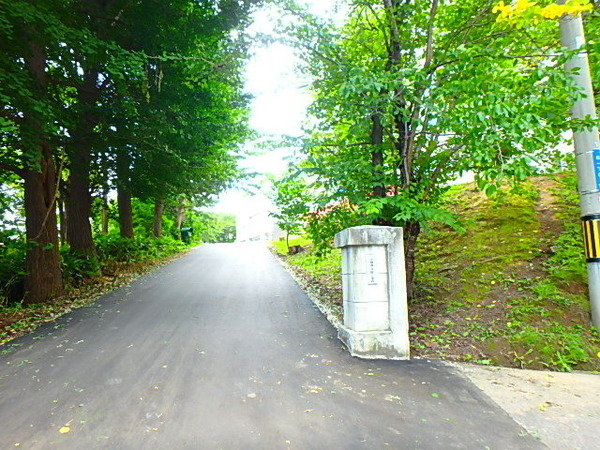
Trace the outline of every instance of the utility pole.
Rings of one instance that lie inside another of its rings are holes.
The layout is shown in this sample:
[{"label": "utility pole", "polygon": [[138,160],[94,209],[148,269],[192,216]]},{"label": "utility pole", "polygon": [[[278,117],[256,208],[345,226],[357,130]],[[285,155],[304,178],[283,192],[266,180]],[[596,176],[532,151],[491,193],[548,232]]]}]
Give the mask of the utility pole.
[{"label": "utility pole", "polygon": [[[578,180],[585,251],[588,275],[589,291],[591,306],[592,324],[600,331],[600,141],[597,127],[581,131],[574,131],[574,142]],[[576,119],[597,118],[587,54],[582,48],[586,44],[581,16],[565,15],[560,19],[561,44],[569,50],[578,52],[565,63],[565,70],[570,74],[585,96],[576,101],[571,110],[572,117]],[[557,4],[564,4],[565,0],[558,0]]]}]

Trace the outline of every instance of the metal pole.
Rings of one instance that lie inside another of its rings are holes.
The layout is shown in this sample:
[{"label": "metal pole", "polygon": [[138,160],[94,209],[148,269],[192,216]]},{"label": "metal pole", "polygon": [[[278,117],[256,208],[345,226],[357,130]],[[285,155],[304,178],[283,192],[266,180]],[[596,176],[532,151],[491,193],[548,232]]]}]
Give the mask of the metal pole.
[{"label": "metal pole", "polygon": [[[582,221],[584,233],[584,243],[588,273],[589,293],[591,305],[592,323],[596,328],[600,329],[600,143],[597,127],[595,127],[587,130],[574,132],[574,142],[578,180]],[[596,118],[596,111],[587,55],[586,51],[581,51],[565,63],[565,69],[586,96],[576,101],[571,110],[572,118]],[[580,50],[585,43],[583,24],[580,16],[564,15],[560,20],[561,44],[570,50]],[[557,4],[565,4],[564,0],[558,0]]]}]

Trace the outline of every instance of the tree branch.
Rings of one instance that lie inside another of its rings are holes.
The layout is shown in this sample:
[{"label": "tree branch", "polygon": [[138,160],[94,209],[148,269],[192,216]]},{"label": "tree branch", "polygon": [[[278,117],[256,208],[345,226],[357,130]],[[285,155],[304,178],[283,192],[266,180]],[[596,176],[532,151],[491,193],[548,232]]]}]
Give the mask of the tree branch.
[{"label": "tree branch", "polygon": [[437,14],[438,4],[438,0],[433,0],[431,5],[428,28],[427,33],[427,42],[425,56],[424,69],[426,69],[431,65],[433,56],[433,35],[435,19]]},{"label": "tree branch", "polygon": [[455,144],[448,152],[447,156],[441,161],[437,164],[435,169],[432,175],[431,174],[431,179],[432,183],[425,189],[425,195],[431,190],[431,186],[436,182],[442,171],[444,167],[453,156],[465,146],[464,144]]}]

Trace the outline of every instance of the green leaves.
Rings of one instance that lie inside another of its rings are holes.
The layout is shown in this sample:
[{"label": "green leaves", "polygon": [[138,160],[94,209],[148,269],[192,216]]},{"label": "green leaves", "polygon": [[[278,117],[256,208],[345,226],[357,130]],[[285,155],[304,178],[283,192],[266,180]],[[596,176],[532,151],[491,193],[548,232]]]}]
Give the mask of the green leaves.
[{"label": "green leaves", "polygon": [[[498,25],[489,2],[474,0],[459,2],[440,2],[436,11],[431,2],[414,2],[401,8],[392,0],[390,8],[379,1],[350,1],[348,19],[342,29],[334,30],[311,19],[298,26],[298,46],[302,47],[306,71],[314,77],[313,90],[316,98],[310,109],[316,124],[306,141],[307,160],[302,167],[314,177],[314,185],[320,188],[317,203],[324,205],[309,216],[309,230],[314,240],[330,236],[349,224],[387,223],[402,226],[438,221],[460,228],[458,219],[440,207],[440,200],[449,183],[466,173],[474,173],[479,187],[492,196],[506,180],[513,185],[534,173],[551,168],[562,157],[553,149],[564,139],[562,132],[573,125],[569,118],[569,105],[578,94],[562,69],[557,26],[547,23],[526,32]],[[419,226],[412,228],[417,235]]]},{"label": "green leaves", "polygon": [[277,226],[289,233],[300,233],[305,220],[305,216],[309,211],[310,204],[312,199],[306,182],[297,172],[291,171],[286,177],[274,181],[273,184],[275,191],[273,195],[273,201],[278,210],[270,214],[276,219]]}]

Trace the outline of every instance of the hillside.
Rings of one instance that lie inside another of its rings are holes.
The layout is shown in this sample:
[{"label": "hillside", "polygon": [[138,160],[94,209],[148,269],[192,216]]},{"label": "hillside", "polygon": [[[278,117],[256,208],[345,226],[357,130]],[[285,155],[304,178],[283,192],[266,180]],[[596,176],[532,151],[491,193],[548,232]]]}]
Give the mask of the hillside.
[{"label": "hillside", "polygon": [[[513,191],[506,190],[491,200],[470,184],[453,187],[446,199],[447,207],[460,216],[463,230],[459,231],[436,225],[424,231],[418,244],[417,295],[409,304],[411,349],[413,356],[535,369],[600,371],[600,340],[598,332],[589,326],[589,302],[586,296],[586,278],[581,239],[574,175],[534,178]],[[308,251],[284,257],[339,318],[341,314],[340,254],[336,250],[324,260],[317,260],[310,252],[310,244],[298,242],[308,247]]]}]

